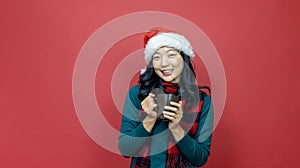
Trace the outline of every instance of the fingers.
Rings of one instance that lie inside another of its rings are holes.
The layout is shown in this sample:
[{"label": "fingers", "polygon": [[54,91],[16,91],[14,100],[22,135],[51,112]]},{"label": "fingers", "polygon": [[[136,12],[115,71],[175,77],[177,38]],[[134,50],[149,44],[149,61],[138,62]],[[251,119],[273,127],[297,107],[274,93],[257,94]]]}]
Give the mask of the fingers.
[{"label": "fingers", "polygon": [[149,116],[153,118],[157,118],[157,113],[153,111],[150,111],[148,114]]},{"label": "fingers", "polygon": [[165,106],[165,111],[163,111],[163,114],[165,118],[171,121],[172,121],[173,124],[178,124],[180,121],[182,117],[183,112],[182,111],[182,103],[181,101],[178,103],[175,102],[171,102],[169,103],[173,106]]},{"label": "fingers", "polygon": [[177,119],[173,116],[171,116],[164,114],[164,111],[163,113],[165,118],[173,122]]},{"label": "fingers", "polygon": [[153,102],[152,106],[151,104],[153,110],[154,109],[158,106],[158,105]]},{"label": "fingers", "polygon": [[157,115],[155,111],[154,113],[154,109],[158,106],[157,105],[154,100],[155,96],[154,94],[150,93],[149,94],[141,103],[142,109],[151,117],[156,117]]},{"label": "fingers", "polygon": [[163,111],[163,115],[171,117],[175,117],[176,115],[176,113],[165,111]]},{"label": "fingers", "polygon": [[156,96],[152,93],[148,93],[150,94],[148,96],[152,97],[152,98]]},{"label": "fingers", "polygon": [[180,101],[179,103],[171,101],[170,103],[173,107],[174,106],[178,108],[181,108],[182,106],[182,102]]},{"label": "fingers", "polygon": [[178,109],[178,108],[170,106],[165,106],[164,109],[169,111],[173,111],[171,112],[176,113]]},{"label": "fingers", "polygon": [[154,99],[155,95],[151,93],[149,93],[149,94],[141,103],[141,105],[143,105],[147,104],[151,102],[154,103]]},{"label": "fingers", "polygon": [[181,101],[178,103],[174,102],[170,102],[170,104],[173,106],[165,106],[164,108],[169,111],[171,111],[175,113],[183,112],[182,111],[182,105]]},{"label": "fingers", "polygon": [[173,112],[163,111],[163,114],[165,118],[173,122],[175,122],[177,119],[179,121],[181,118],[179,115]]}]

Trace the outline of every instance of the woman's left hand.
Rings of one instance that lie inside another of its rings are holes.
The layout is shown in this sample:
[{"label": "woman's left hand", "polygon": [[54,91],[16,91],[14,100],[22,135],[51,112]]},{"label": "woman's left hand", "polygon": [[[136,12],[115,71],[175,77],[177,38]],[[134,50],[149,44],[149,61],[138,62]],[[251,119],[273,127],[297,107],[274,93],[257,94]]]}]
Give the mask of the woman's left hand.
[{"label": "woman's left hand", "polygon": [[179,124],[183,116],[182,106],[182,102],[181,101],[178,103],[174,102],[170,102],[170,104],[173,106],[165,106],[165,110],[167,110],[168,111],[163,111],[163,115],[166,119],[170,120],[169,124],[169,128],[172,129],[173,129],[179,126]]}]

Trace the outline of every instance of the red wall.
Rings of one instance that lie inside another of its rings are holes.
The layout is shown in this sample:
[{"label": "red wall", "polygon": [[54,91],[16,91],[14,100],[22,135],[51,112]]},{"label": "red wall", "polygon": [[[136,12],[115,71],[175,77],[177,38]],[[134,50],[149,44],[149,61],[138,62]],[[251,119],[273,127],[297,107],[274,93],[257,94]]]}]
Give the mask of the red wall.
[{"label": "red wall", "polygon": [[[223,62],[227,80],[227,100],[223,115],[214,133],[212,150],[212,154],[206,167],[211,168],[225,167],[236,168],[280,168],[284,167],[293,168],[299,168],[298,154],[300,137],[297,123],[300,118],[300,106],[297,101],[300,93],[299,66],[300,61],[299,42],[300,35],[299,4],[298,0],[257,0],[247,1],[243,0],[211,1],[196,0],[184,1],[167,0],[163,1],[156,0],[148,1],[135,0],[127,1],[85,1],[57,0],[23,1],[12,0],[0,2],[0,44],[0,108],[0,167],[6,168],[25,167],[58,167],[65,168],[128,167],[129,160],[105,150],[92,140],[83,129],[77,118],[72,98],[72,74],[77,56],[82,46],[91,34],[104,24],[117,17],[134,12],[150,10],[169,12],[183,17],[191,21],[201,28],[209,37],[217,49]],[[120,52],[129,51],[142,44],[130,40],[126,49],[119,48]],[[112,125],[118,127],[119,117]],[[97,79],[96,83],[104,82]]]}]

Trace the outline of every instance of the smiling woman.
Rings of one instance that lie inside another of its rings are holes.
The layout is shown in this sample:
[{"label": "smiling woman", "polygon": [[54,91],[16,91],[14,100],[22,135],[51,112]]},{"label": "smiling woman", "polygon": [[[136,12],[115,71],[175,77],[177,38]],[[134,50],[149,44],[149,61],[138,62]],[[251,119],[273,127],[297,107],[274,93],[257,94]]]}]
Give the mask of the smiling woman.
[{"label": "smiling woman", "polygon": [[[145,56],[145,60],[148,64],[146,71],[140,75],[140,84],[135,86],[130,89],[126,98],[122,115],[122,121],[118,143],[120,151],[124,156],[133,158],[130,167],[135,168],[153,167],[157,168],[162,167],[198,167],[205,164],[210,154],[211,139],[213,127],[213,111],[210,96],[201,89],[206,89],[210,90],[208,87],[196,85],[195,74],[191,61],[194,55],[190,42],[181,34],[171,31],[159,28],[155,28],[145,34],[144,40],[145,48],[144,52]],[[164,107],[160,113],[160,107]]]}]

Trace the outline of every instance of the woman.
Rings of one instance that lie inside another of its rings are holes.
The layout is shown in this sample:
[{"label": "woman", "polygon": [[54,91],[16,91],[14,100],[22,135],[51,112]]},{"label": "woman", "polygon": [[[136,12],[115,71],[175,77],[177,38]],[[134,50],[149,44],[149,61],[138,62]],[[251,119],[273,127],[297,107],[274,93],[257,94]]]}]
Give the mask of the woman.
[{"label": "woman", "polygon": [[[210,97],[201,89],[206,89],[210,92],[210,88],[196,85],[195,80],[195,73],[190,60],[195,56],[190,43],[182,34],[159,28],[155,28],[145,34],[144,39],[145,48],[144,53],[148,67],[140,76],[140,84],[135,86],[130,89],[126,98],[123,111],[122,121],[118,143],[119,148],[122,155],[132,158],[130,168],[154,167],[156,168],[175,167],[199,167],[205,164],[210,154],[211,137],[213,126],[213,111]],[[161,103],[158,98],[159,94],[172,94],[180,98],[179,102],[171,101],[169,105],[165,105],[161,115],[157,107]]]}]

